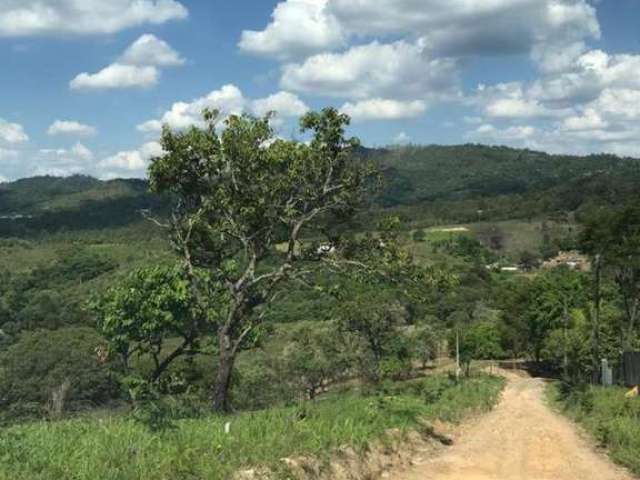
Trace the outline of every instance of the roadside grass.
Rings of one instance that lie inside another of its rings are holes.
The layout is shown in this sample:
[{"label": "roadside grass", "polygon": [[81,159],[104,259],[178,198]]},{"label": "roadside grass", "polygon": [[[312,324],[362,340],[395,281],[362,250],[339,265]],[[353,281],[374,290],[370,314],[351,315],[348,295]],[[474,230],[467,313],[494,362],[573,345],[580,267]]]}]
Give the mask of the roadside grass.
[{"label": "roadside grass", "polygon": [[[225,417],[212,416],[175,421],[174,428],[155,434],[127,417],[89,418],[50,423],[44,422],[11,427],[0,432],[0,480],[164,480],[227,479],[238,470],[251,467],[267,467],[276,471],[282,457],[311,456],[326,460],[337,447],[349,445],[362,452],[372,440],[383,438],[386,431],[394,427],[403,431],[425,428],[424,421],[442,420],[456,423],[473,412],[486,411],[495,404],[503,385],[503,379],[482,374],[457,383],[446,376],[435,376],[413,381],[385,384],[380,391],[366,395],[351,393],[336,394],[316,402]],[[225,434],[225,425],[230,421],[230,432]]]},{"label": "roadside grass", "polygon": [[581,425],[595,438],[599,445],[607,449],[611,458],[616,462],[628,468],[635,474],[640,474],[640,398],[625,398],[626,389],[617,387],[610,388],[596,387],[588,387],[584,390],[573,392],[567,395],[563,395],[559,383],[553,383],[549,390],[549,396],[554,405],[558,407],[567,415]]}]

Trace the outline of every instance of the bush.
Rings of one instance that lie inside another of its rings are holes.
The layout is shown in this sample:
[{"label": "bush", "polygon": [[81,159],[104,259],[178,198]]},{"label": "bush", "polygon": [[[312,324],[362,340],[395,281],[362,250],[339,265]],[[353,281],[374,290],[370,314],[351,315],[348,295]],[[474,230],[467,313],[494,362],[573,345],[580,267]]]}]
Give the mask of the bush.
[{"label": "bush", "polygon": [[589,386],[583,383],[575,384],[565,382],[555,384],[551,392],[555,401],[563,408],[564,412],[584,426],[595,438],[600,445],[607,448],[613,460],[627,467],[635,474],[640,474],[640,424],[640,398],[625,398],[626,389],[617,387],[606,388],[602,387]]},{"label": "bush", "polygon": [[[22,334],[17,342],[8,348],[0,357],[0,406],[11,408],[15,415],[33,413],[33,403],[43,408],[52,401],[64,404],[55,408],[64,410],[79,409],[88,404],[92,406],[102,404],[116,397],[118,392],[114,376],[108,365],[102,365],[95,351],[104,341],[95,331],[89,328],[68,328],[55,331],[40,330]],[[28,406],[30,411],[21,412],[23,406]]]}]

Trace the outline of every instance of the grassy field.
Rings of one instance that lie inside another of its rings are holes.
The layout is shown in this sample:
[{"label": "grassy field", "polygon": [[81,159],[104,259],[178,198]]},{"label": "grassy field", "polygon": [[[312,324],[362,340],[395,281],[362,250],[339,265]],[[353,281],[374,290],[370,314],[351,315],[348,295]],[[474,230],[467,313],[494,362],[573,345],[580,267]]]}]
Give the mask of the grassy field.
[{"label": "grassy field", "polygon": [[[434,257],[432,245],[437,242],[455,239],[460,236],[470,236],[478,239],[488,246],[487,239],[494,232],[499,232],[502,239],[503,247],[501,251],[497,252],[508,260],[515,262],[519,259],[522,252],[527,251],[535,253],[539,252],[544,242],[545,233],[543,227],[543,222],[539,220],[526,221],[522,220],[510,220],[494,222],[482,222],[467,224],[440,226],[423,229],[424,233],[424,242],[410,242],[410,248],[416,257],[422,259],[428,259]],[[575,224],[546,221],[547,234],[550,241],[560,239],[575,234],[578,228]],[[412,237],[417,230],[409,231],[408,238]]]},{"label": "grassy field", "polygon": [[571,418],[583,426],[596,440],[599,444],[607,449],[612,459],[618,463],[627,467],[636,474],[640,474],[640,398],[625,398],[626,388],[616,388],[589,387],[587,390],[566,395],[562,395],[558,384],[551,386],[550,395],[552,402]]},{"label": "grassy field", "polygon": [[[276,469],[281,458],[302,455],[312,455],[324,460],[338,447],[347,444],[361,450],[371,441],[382,437],[387,429],[396,428],[406,431],[420,428],[420,420],[440,419],[455,423],[473,412],[488,410],[493,406],[503,385],[502,379],[483,375],[464,380],[459,385],[444,376],[388,385],[384,393],[368,396],[345,393],[304,405],[243,414],[230,418],[211,417],[176,421],[174,428],[161,433],[152,433],[143,426],[125,417],[81,419],[52,423],[36,423],[13,427],[0,432],[0,480],[138,480],[227,479],[233,472],[246,467],[264,466]],[[226,421],[231,421],[229,434],[223,433]]]}]

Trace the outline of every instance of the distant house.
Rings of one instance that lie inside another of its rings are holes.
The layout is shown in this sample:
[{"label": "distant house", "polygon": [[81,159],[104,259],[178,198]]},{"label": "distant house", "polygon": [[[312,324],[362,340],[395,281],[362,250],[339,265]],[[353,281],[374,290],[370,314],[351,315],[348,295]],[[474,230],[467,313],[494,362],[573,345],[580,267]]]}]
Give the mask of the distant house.
[{"label": "distant house", "polygon": [[591,267],[588,257],[577,251],[567,251],[565,252],[561,252],[555,257],[548,260],[543,263],[542,268],[546,269],[550,269],[562,266],[565,266],[578,271],[589,271]]},{"label": "distant house", "polygon": [[521,271],[521,268],[518,266],[510,266],[500,265],[500,263],[492,263],[494,264],[486,265],[486,269],[489,270],[496,272],[505,272],[516,273]]}]

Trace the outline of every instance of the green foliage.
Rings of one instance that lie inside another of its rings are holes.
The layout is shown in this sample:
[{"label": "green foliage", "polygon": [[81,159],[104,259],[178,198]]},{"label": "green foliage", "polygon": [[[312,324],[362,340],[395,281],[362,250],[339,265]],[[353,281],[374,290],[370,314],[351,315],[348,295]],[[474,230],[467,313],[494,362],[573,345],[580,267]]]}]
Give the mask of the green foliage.
[{"label": "green foliage", "polygon": [[484,321],[475,323],[467,327],[454,329],[450,334],[448,343],[450,348],[450,355],[454,358],[456,354],[456,331],[458,335],[459,351],[461,364],[465,366],[465,371],[469,374],[470,363],[474,360],[492,360],[504,358],[504,353],[502,346],[501,330],[495,322]]},{"label": "green foliage", "polygon": [[[211,298],[207,309],[202,309],[195,298],[187,274],[180,265],[148,267],[136,270],[93,302],[91,306],[96,315],[99,329],[108,341],[111,349],[122,358],[123,364],[128,367],[131,356],[143,357],[148,355],[153,361],[153,368],[148,377],[151,381],[157,382],[173,361],[181,356],[199,354],[204,334],[209,332],[216,320],[216,311],[213,309],[215,298]],[[203,285],[209,285],[207,277],[199,273],[199,278]],[[215,288],[209,287],[209,291],[213,292]]]},{"label": "green foliage", "polygon": [[616,387],[612,388],[593,387],[584,385],[579,389],[571,388],[569,392],[563,392],[561,385],[554,385],[550,391],[552,398],[563,408],[564,412],[584,426],[596,439],[601,446],[607,448],[610,455],[615,461],[627,467],[635,474],[640,474],[640,437],[637,433],[640,428],[640,398],[625,398],[625,389]]},{"label": "green foliage", "polygon": [[418,229],[413,232],[412,237],[413,241],[418,242],[422,242],[426,241],[426,235],[424,229]]},{"label": "green foliage", "polygon": [[[317,262],[306,262],[309,251],[300,254],[303,231],[332,224],[331,220],[349,218],[371,189],[375,170],[369,163],[355,160],[352,152],[360,144],[356,138],[345,138],[345,130],[351,119],[331,107],[319,112],[311,112],[302,117],[300,124],[302,133],[311,132],[312,138],[308,144],[277,139],[270,125],[270,116],[259,119],[248,116],[231,116],[224,121],[226,129],[220,134],[216,131],[218,112],[204,111],[205,128],[193,127],[185,132],[173,132],[168,128],[163,129],[162,144],[165,154],[153,160],[149,170],[151,189],[157,193],[171,195],[174,201],[171,230],[174,247],[185,263],[189,281],[197,303],[202,304],[208,293],[195,272],[196,267],[206,269],[212,281],[224,288],[227,299],[222,312],[223,322],[217,327],[218,365],[214,393],[214,409],[229,410],[229,394],[236,355],[252,331],[262,323],[264,309],[272,303],[287,280],[306,275],[300,272],[319,266]],[[277,248],[280,242],[286,242],[285,252]]]},{"label": "green foliage", "polygon": [[41,415],[54,392],[68,381],[69,387],[65,395],[64,410],[85,409],[105,404],[119,395],[117,385],[111,367],[100,359],[97,350],[106,342],[94,330],[87,328],[66,328],[55,331],[38,330],[21,334],[18,341],[0,355],[0,405],[3,409],[10,409],[9,415],[34,414]]},{"label": "green foliage", "polygon": [[[424,421],[459,421],[472,412],[488,410],[497,400],[503,381],[494,377],[482,376],[464,381],[457,385],[437,377],[411,382],[411,388],[400,383],[393,393],[384,397],[344,394],[307,404],[303,407],[290,407],[243,414],[228,418],[213,416],[196,420],[176,420],[174,429],[159,433],[151,432],[142,425],[123,418],[89,419],[26,425],[0,431],[0,480],[47,480],[53,478],[96,479],[96,471],[106,480],[130,480],[146,478],[205,478],[213,480],[228,479],[240,469],[267,467],[276,470],[281,467],[281,459],[303,456],[314,456],[322,460],[329,458],[340,446],[349,445],[361,452],[393,427],[405,432],[416,429],[425,431]],[[229,433],[225,433],[226,422],[230,422]],[[437,390],[437,395],[428,393]]]},{"label": "green foliage", "polygon": [[386,378],[400,378],[411,369],[411,350],[408,337],[402,333],[401,327],[406,326],[410,319],[410,312],[402,303],[393,300],[393,291],[380,291],[369,288],[352,293],[350,298],[341,303],[339,315],[340,328],[349,335],[353,335],[358,341],[355,345],[357,362],[362,376],[372,381],[379,381]]},{"label": "green foliage", "polygon": [[520,351],[526,349],[535,360],[541,360],[542,352],[548,337],[554,331],[571,328],[571,312],[575,309],[588,308],[589,277],[583,273],[562,267],[545,271],[532,279],[520,279],[503,284],[500,301],[502,310],[509,313],[504,319],[506,335],[510,340],[510,351]]},{"label": "green foliage", "polygon": [[602,264],[606,270],[611,270],[621,298],[621,308],[626,318],[626,322],[621,329],[621,333],[623,340],[623,349],[630,350],[638,345],[637,324],[640,317],[640,206],[637,201],[615,210],[604,210],[593,216],[586,219],[585,227],[580,240],[583,248]]},{"label": "green foliage", "polygon": [[336,335],[337,326],[331,322],[312,327],[308,325],[304,325],[291,333],[295,340],[283,352],[283,364],[282,368],[286,375],[282,380],[292,381],[299,391],[304,393],[308,399],[314,399],[321,391],[332,383],[344,377],[348,371],[354,359],[353,353],[344,348],[346,340]]}]

